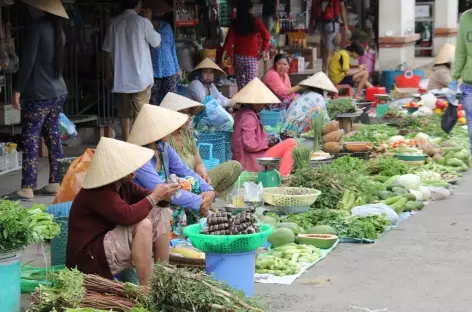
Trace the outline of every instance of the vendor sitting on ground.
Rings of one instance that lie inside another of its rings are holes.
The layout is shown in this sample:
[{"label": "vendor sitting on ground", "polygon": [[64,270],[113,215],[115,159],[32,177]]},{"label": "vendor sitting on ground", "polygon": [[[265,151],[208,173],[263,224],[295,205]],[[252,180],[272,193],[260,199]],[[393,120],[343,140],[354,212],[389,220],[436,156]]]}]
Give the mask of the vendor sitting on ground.
[{"label": "vendor sitting on ground", "polygon": [[450,44],[444,44],[441,48],[434,61],[434,64],[432,72],[429,78],[427,89],[428,91],[436,89],[448,88],[448,84],[452,79],[452,73],[451,69],[455,54],[455,46]]},{"label": "vendor sitting on ground", "polygon": [[330,120],[326,108],[326,92],[333,93],[337,93],[338,91],[327,75],[322,72],[318,72],[318,73],[303,81],[299,85],[302,89],[301,95],[293,101],[287,111],[283,121],[280,133],[282,138],[293,138],[300,137],[300,135],[307,132],[311,129],[313,117],[320,113],[324,113],[324,118],[326,122]]},{"label": "vendor sitting on ground", "polygon": [[281,103],[280,101],[259,79],[255,78],[233,97],[233,101],[241,105],[241,109],[236,114],[234,120],[234,130],[231,140],[233,159],[239,161],[244,170],[251,172],[258,172],[264,168],[257,163],[257,158],[268,157],[281,158],[279,171],[282,177],[290,175],[293,165],[292,151],[298,144],[295,139],[288,139],[282,142],[278,137],[272,136],[264,132],[260,119],[259,113],[264,109],[265,105]]},{"label": "vendor sitting on ground", "polygon": [[204,103],[213,98],[218,104],[227,109],[232,107],[232,101],[224,96],[216,87],[214,83],[216,77],[226,76],[226,73],[221,68],[208,58],[206,58],[194,69],[190,75],[190,80],[192,80],[187,89],[187,96],[193,100],[200,103]]},{"label": "vendor sitting on ground", "polygon": [[289,62],[288,56],[284,54],[277,54],[274,59],[274,66],[266,72],[262,80],[273,93],[281,100],[283,108],[287,108],[290,104],[296,97],[298,92],[302,89],[299,85],[292,87],[288,73],[290,67]]},{"label": "vendor sitting on ground", "polygon": [[[194,136],[194,130],[189,127],[191,119],[169,137],[169,144],[179,155],[182,161],[204,179],[208,184],[212,185],[215,191],[224,198],[238,179],[242,171],[240,163],[236,161],[227,161],[207,171],[199,152]],[[205,109],[204,105],[173,93],[168,93],[161,106],[187,115],[191,118]]]},{"label": "vendor sitting on ground", "polygon": [[152,277],[152,259],[154,250],[154,261],[169,261],[169,237],[171,212],[167,207],[172,195],[180,189],[180,184],[159,184],[151,191],[146,191],[132,182],[134,171],[142,166],[152,158],[153,154],[152,150],[109,138],[101,138],[83,183],[82,188],[74,199],[69,216],[66,266],[88,274],[96,274],[105,278],[111,279],[125,269],[135,267],[141,285],[149,285]]},{"label": "vendor sitting on ground", "polygon": [[350,65],[351,59],[357,59],[364,54],[364,49],[360,43],[354,40],[345,50],[341,50],[335,53],[331,59],[328,66],[328,75],[330,79],[335,85],[345,84],[357,88],[353,96],[355,99],[359,99],[362,90],[366,88],[371,88],[372,85],[369,81],[369,72],[366,70],[365,65]]},{"label": "vendor sitting on ground", "polygon": [[178,192],[171,200],[171,208],[173,211],[171,233],[173,238],[182,234],[181,227],[189,224],[193,224],[197,222],[198,214],[205,216],[214,200],[215,193],[212,187],[203,180],[200,176],[190,169],[183,163],[174,149],[165,142],[166,137],[187,122],[189,116],[160,107],[146,104],[145,103],[134,124],[130,134],[129,143],[147,147],[155,151],[155,156],[143,166],[136,171],[135,183],[148,190],[153,190],[158,184],[164,184],[174,175],[178,178],[183,178],[189,187]]}]

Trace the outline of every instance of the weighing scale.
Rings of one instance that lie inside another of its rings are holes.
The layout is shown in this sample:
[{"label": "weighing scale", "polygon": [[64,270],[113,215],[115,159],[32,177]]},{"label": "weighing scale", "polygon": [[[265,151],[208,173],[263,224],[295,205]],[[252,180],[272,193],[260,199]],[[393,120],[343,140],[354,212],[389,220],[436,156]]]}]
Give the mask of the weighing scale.
[{"label": "weighing scale", "polygon": [[258,182],[262,183],[264,187],[278,187],[281,182],[281,178],[279,173],[277,169],[280,163],[281,158],[274,158],[267,157],[263,158],[257,158],[258,165],[264,166],[264,170],[258,173]]},{"label": "weighing scale", "polygon": [[361,110],[360,110],[353,113],[346,113],[338,114],[335,119],[339,121],[339,126],[344,132],[346,134],[352,131],[353,125],[353,120],[361,116],[362,112]]}]

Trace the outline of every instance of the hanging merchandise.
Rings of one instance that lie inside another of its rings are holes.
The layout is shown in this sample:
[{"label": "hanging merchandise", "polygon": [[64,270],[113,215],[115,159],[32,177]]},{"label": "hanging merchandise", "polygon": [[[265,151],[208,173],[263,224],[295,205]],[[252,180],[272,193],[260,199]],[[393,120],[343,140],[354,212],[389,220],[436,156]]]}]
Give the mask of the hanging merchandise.
[{"label": "hanging merchandise", "polygon": [[0,67],[4,72],[9,73],[14,73],[18,71],[19,67],[19,59],[15,51],[15,47],[14,38],[11,37],[11,23],[9,22],[4,23],[0,29]]}]

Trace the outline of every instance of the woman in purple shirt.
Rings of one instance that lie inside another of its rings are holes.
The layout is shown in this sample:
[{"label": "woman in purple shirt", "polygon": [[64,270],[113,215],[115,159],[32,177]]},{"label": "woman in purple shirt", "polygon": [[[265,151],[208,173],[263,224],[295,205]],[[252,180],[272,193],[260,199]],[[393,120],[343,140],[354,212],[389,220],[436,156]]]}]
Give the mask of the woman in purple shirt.
[{"label": "woman in purple shirt", "polygon": [[136,176],[134,182],[145,189],[153,190],[157,184],[166,183],[170,176],[174,175],[180,178],[184,178],[192,187],[191,191],[181,190],[172,197],[171,206],[173,213],[172,234],[178,237],[181,233],[181,227],[196,222],[198,211],[203,217],[207,214],[209,209],[215,198],[215,193],[212,187],[208,184],[197,174],[183,163],[175,151],[165,140],[170,134],[178,129],[188,120],[188,116],[180,113],[156,106],[145,104],[138,115],[130,134],[129,142],[140,146],[144,146],[155,150],[155,156],[147,163],[142,167],[136,171]]}]

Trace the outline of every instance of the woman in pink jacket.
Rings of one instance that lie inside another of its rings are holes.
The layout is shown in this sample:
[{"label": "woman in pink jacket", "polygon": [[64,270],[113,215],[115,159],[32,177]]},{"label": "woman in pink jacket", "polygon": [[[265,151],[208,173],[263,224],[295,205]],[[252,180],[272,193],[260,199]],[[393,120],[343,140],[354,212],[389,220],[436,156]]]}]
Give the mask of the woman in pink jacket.
[{"label": "woman in pink jacket", "polygon": [[288,56],[284,54],[277,54],[274,59],[274,65],[271,69],[267,71],[262,80],[273,93],[281,100],[283,108],[287,108],[290,104],[297,96],[297,92],[301,91],[302,88],[298,85],[293,87],[291,85],[290,79],[288,74],[290,66]]},{"label": "woman in pink jacket", "polygon": [[251,172],[259,172],[264,168],[257,163],[257,158],[266,157],[276,157],[281,159],[279,171],[282,176],[286,176],[290,175],[293,165],[292,151],[298,144],[296,140],[290,139],[280,142],[279,138],[267,134],[263,129],[260,119],[259,114],[267,104],[276,104],[281,102],[259,79],[255,78],[233,97],[233,102],[241,104],[241,109],[235,114],[234,123],[234,129],[231,140],[233,159],[239,161],[244,170]]}]

